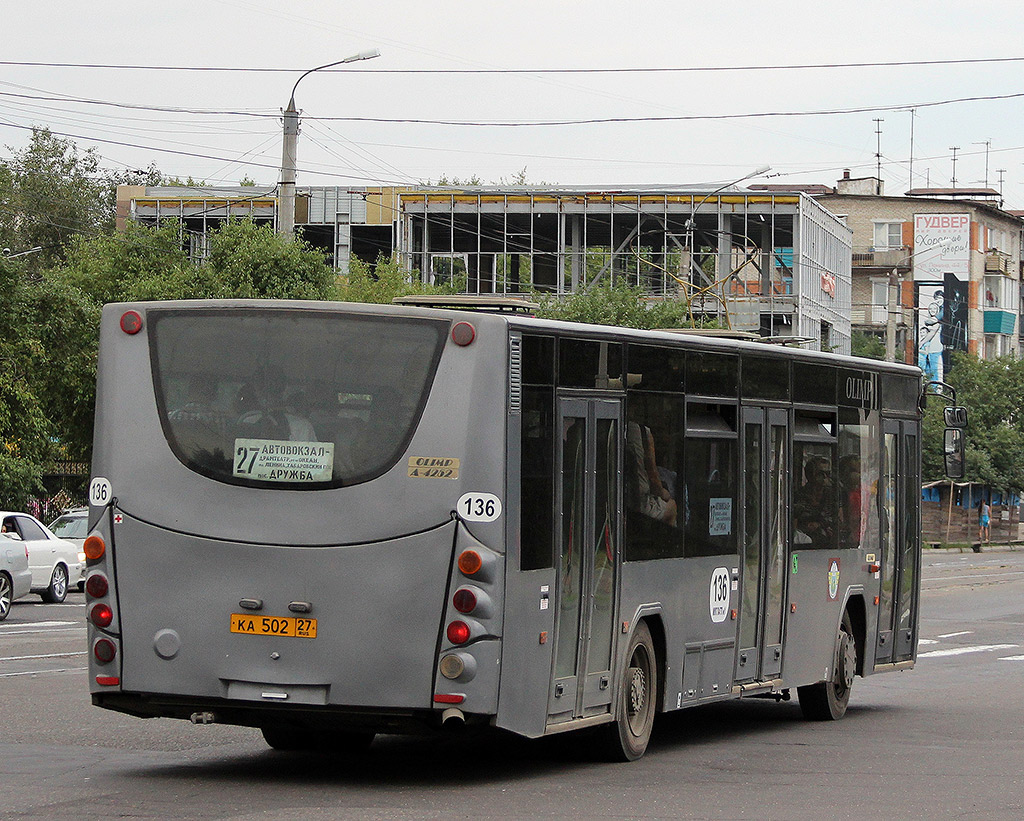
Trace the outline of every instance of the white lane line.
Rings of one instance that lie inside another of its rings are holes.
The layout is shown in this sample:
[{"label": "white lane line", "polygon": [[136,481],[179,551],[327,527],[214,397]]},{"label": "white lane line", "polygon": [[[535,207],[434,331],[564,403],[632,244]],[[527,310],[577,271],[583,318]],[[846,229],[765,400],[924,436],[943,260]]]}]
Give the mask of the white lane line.
[{"label": "white lane line", "polygon": [[1024,655],[1019,655],[1017,656],[1001,657],[1000,660],[1013,661],[1024,661]]},{"label": "white lane line", "polygon": [[0,679],[9,677],[30,676],[51,673],[57,673],[80,672],[86,671],[88,667],[84,667],[80,668],[67,668],[47,670],[28,671],[13,673],[0,673]]},{"label": "white lane line", "polygon": [[937,638],[942,639],[948,638],[965,635],[969,635],[973,633],[973,631],[960,631],[946,634],[938,635]]},{"label": "white lane line", "polygon": [[34,659],[53,658],[71,657],[72,656],[87,655],[87,651],[81,651],[79,652],[58,653],[48,654],[31,655],[12,657],[0,657],[0,662],[9,661],[17,661]]},{"label": "white lane line", "polygon": [[1019,646],[1014,644],[998,644],[994,645],[982,645],[931,651],[922,654],[918,654],[918,658],[955,656],[959,655],[997,650],[1013,649]]},{"label": "white lane line", "polygon": [[64,628],[53,628],[41,630],[16,630],[0,632],[0,636],[7,636],[33,634],[41,634],[54,635],[68,633],[86,632],[86,628],[84,627]]},{"label": "white lane line", "polygon": [[80,622],[74,621],[41,621],[39,622],[33,622],[22,624],[9,624],[0,629],[0,633],[6,632],[9,629],[21,627],[52,627],[78,624]]},{"label": "white lane line", "polygon": [[938,641],[933,639],[919,639],[918,644],[919,646],[924,645],[929,645],[938,644]]}]

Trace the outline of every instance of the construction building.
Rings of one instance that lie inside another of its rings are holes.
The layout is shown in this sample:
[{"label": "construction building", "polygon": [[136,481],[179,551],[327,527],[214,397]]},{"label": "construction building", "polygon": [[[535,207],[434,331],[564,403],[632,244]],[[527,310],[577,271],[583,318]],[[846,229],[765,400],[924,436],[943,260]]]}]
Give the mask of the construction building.
[{"label": "construction building", "polygon": [[[323,249],[344,274],[354,257],[369,262],[393,252],[411,276],[432,283],[454,282],[472,294],[519,294],[537,290],[564,295],[606,281],[623,281],[643,289],[651,299],[681,299],[691,306],[694,318],[765,336],[805,338],[811,348],[850,353],[852,231],[821,204],[801,191],[754,191],[731,186],[645,187],[610,190],[589,188],[514,186],[412,189],[312,187],[298,189],[295,223],[306,239]],[[183,243],[198,257],[205,255],[208,231],[226,219],[247,217],[276,224],[277,192],[251,188],[120,187],[118,194],[119,217],[156,224],[169,219],[179,220]]]}]

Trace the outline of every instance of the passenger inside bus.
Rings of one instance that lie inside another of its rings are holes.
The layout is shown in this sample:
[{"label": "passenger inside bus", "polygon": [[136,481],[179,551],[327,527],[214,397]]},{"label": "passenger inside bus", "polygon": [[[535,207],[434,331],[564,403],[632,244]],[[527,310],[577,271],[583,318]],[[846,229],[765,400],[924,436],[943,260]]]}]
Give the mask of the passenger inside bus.
[{"label": "passenger inside bus", "polygon": [[[677,505],[669,487],[662,481],[664,474],[657,465],[654,438],[649,427],[632,421],[627,427],[627,453],[632,472],[631,479],[633,495],[636,507],[647,516],[666,523],[674,527],[677,522]],[[670,474],[664,477],[670,479],[675,477]]]},{"label": "passenger inside bus", "polygon": [[829,460],[821,455],[810,455],[805,461],[803,471],[805,480],[796,495],[794,506],[794,523],[795,529],[794,540],[795,544],[808,544],[818,547],[828,547],[834,542],[835,532],[835,493]]}]

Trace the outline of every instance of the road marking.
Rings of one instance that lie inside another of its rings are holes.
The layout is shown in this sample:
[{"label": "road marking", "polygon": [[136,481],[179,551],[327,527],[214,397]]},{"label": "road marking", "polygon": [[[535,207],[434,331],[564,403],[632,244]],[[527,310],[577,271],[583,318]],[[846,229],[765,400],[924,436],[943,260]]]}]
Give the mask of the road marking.
[{"label": "road marking", "polygon": [[28,671],[13,673],[0,673],[0,678],[38,675],[50,673],[57,673],[80,672],[87,671],[88,667],[83,667],[81,668],[68,668],[49,670]]},{"label": "road marking", "polygon": [[997,650],[1012,649],[1020,646],[1013,644],[998,644],[996,645],[985,645],[965,647],[931,651],[922,654],[918,654],[918,659],[929,657],[938,657],[953,656],[981,652]]},{"label": "road marking", "polygon": [[1003,657],[999,660],[1014,661],[1024,661],[1024,655],[1018,655],[1020,656],[1015,656]]},{"label": "road marking", "polygon": [[79,624],[77,621],[43,621],[39,622],[22,624],[7,624],[4,628],[0,628],[0,632],[6,632],[6,629],[22,627],[48,627],[72,625]]},{"label": "road marking", "polygon": [[960,631],[962,632],[957,632],[940,635],[936,637],[940,639],[955,637],[956,636],[969,635],[973,633],[973,631]]},{"label": "road marking", "polygon": [[53,628],[41,630],[11,630],[0,632],[0,635],[7,636],[33,634],[44,634],[53,635],[70,632],[86,632],[86,627],[74,627],[72,628],[63,628],[55,629]]},{"label": "road marking", "polygon": [[919,639],[918,644],[919,646],[924,645],[929,645],[936,644],[939,642],[934,639]]},{"label": "road marking", "polygon": [[73,656],[86,655],[86,651],[75,652],[32,655],[13,657],[0,657],[0,662],[9,661],[17,661],[35,659],[69,657]]}]

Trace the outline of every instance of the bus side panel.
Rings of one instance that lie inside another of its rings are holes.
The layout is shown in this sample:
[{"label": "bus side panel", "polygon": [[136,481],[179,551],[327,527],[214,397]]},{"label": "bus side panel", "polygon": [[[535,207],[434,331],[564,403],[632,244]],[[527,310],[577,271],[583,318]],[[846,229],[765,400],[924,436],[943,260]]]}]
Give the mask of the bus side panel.
[{"label": "bus side panel", "polygon": [[632,621],[641,607],[658,604],[665,635],[664,680],[661,690],[662,709],[672,710],[700,700],[720,698],[730,693],[733,676],[737,622],[732,618],[732,611],[739,607],[738,595],[728,583],[728,599],[713,602],[712,580],[725,574],[731,580],[734,568],[738,567],[738,556],[730,555],[630,562],[623,565],[622,580],[621,621]]},{"label": "bus side panel", "polygon": [[830,678],[837,634],[850,585],[865,585],[870,577],[863,571],[859,550],[842,550],[802,549],[792,551],[789,570],[789,603],[783,664],[783,677],[788,687],[802,686]]}]

